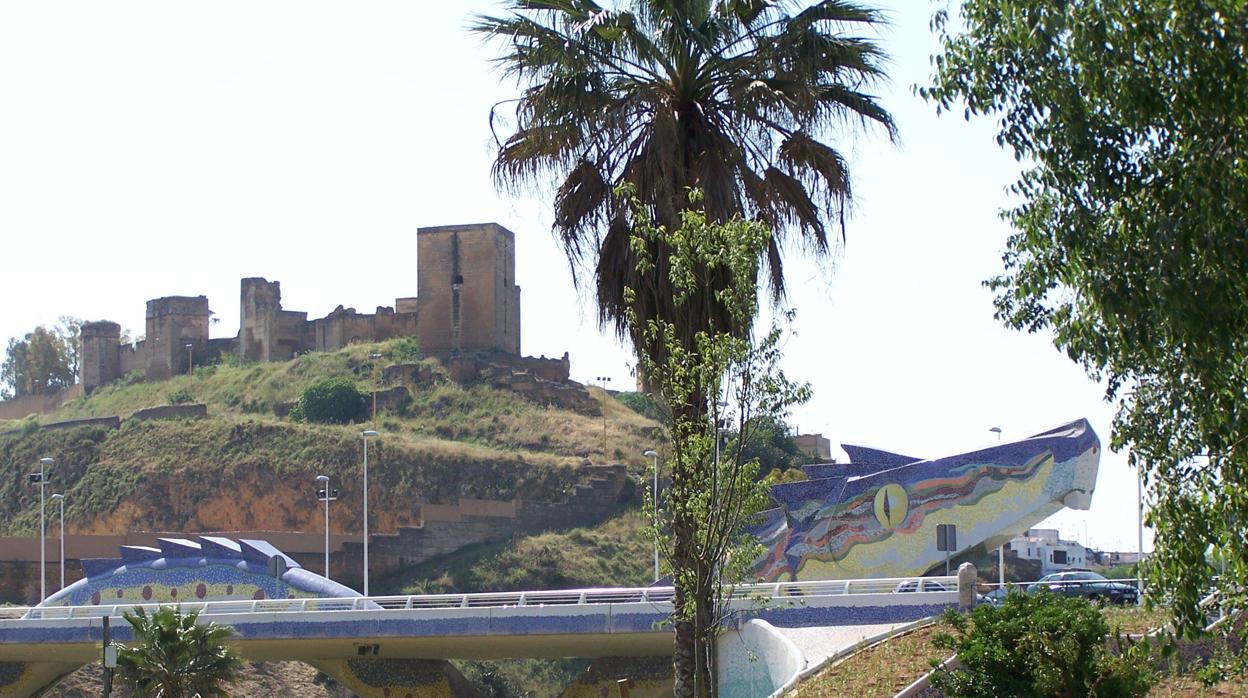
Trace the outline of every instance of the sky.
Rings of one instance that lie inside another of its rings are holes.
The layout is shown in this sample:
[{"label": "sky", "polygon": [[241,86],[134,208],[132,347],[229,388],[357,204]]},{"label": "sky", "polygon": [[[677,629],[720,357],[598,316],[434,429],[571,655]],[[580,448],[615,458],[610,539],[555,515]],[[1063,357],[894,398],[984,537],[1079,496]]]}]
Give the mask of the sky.
[{"label": "sky", "polygon": [[[591,293],[579,289],[553,236],[549,191],[508,194],[492,182],[491,107],[515,96],[519,87],[490,64],[499,50],[465,31],[472,12],[498,12],[498,2],[227,0],[199,4],[180,0],[48,0],[36,3],[3,0],[0,11],[0,342],[67,315],[90,320],[110,319],[141,335],[146,299],[172,295],[206,295],[217,320],[213,337],[237,333],[239,278],[257,275],[282,282],[283,306],[321,318],[340,304],[366,312],[416,293],[416,228],[493,220],[515,232],[524,354],[571,357],[573,378],[587,383],[606,375],[612,390],[632,387],[630,351],[597,323]],[[890,82],[876,92],[897,121],[900,137],[852,129],[826,134],[850,161],[855,197],[844,245],[831,263],[788,257],[785,307],[797,310],[784,361],[789,377],[810,382],[815,397],[791,415],[798,430],[926,458],[957,453],[1003,438],[1021,438],[1085,416],[1107,444],[1114,410],[1101,387],[1052,345],[1050,336],[1012,332],[993,318],[992,295],[981,282],[999,273],[1009,227],[999,216],[1020,166],[995,144],[992,120],[965,121],[960,114],[940,116],[913,91],[929,79],[936,43],[927,26],[936,1],[877,0],[891,21],[876,37],[890,55]],[[1131,551],[1137,548],[1137,484],[1124,454],[1105,451],[1091,511],[1061,512],[1042,524],[1101,549]]]}]

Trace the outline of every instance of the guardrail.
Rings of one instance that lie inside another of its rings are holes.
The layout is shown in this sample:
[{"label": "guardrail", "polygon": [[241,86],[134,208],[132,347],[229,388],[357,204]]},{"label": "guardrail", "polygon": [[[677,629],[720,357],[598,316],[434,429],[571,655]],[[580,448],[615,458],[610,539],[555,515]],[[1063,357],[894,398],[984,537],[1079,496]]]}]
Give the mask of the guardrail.
[{"label": "guardrail", "polygon": [[[467,608],[492,608],[639,603],[670,603],[674,594],[672,586],[659,587],[578,589],[566,590],[335,598],[311,598],[162,603],[137,603],[90,606],[0,607],[0,621],[118,617],[137,608],[152,610],[165,606],[176,606],[187,612],[197,612],[204,616],[271,613],[291,613],[396,610],[425,610]],[[733,587],[727,595],[728,602],[743,603],[769,598],[773,600],[827,596],[903,593],[935,593],[957,591],[956,577],[906,577],[856,580],[831,580],[740,585]]]}]

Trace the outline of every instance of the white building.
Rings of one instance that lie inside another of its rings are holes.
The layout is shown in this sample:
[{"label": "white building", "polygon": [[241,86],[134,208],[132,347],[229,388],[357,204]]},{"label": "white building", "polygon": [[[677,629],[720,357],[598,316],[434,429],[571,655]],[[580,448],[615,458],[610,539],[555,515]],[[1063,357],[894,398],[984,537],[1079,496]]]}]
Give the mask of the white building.
[{"label": "white building", "polygon": [[1042,574],[1046,575],[1050,573],[1072,569],[1086,569],[1090,563],[1086,548],[1078,542],[1061,540],[1058,531],[1053,529],[1030,529],[1021,536],[1015,538],[1007,543],[1009,549],[1015,552],[1018,558],[1026,560],[1038,560],[1041,565]]}]

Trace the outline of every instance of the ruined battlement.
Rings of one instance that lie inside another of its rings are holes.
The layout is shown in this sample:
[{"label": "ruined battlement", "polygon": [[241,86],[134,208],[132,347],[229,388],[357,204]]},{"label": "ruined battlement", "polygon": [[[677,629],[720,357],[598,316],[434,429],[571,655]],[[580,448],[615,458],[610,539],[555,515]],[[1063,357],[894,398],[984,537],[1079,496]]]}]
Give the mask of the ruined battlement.
[{"label": "ruined battlement", "polygon": [[[121,345],[121,326],[111,321],[86,322],[82,329],[82,383],[86,392],[136,370],[149,379],[161,379],[185,372],[220,351],[224,342],[242,361],[285,361],[309,351],[333,351],[358,342],[374,342],[399,337],[417,337],[422,352],[435,356],[455,356],[471,352],[489,352],[520,357],[520,289],[515,283],[515,235],[497,223],[424,227],[417,232],[416,295],[395,299],[394,305],[377,307],[371,315],[340,305],[323,318],[309,319],[308,312],[283,309],[280,282],[258,277],[243,278],[240,284],[240,326],[236,337],[209,340],[211,312],[206,296],[168,296],[147,301],[145,339],[132,345]],[[551,368],[566,377],[566,366]]]},{"label": "ruined battlement", "polygon": [[192,297],[174,296],[168,296],[147,301],[147,308],[146,317],[153,318],[171,315],[181,315],[191,317],[206,316],[210,313],[207,297],[203,296]]}]

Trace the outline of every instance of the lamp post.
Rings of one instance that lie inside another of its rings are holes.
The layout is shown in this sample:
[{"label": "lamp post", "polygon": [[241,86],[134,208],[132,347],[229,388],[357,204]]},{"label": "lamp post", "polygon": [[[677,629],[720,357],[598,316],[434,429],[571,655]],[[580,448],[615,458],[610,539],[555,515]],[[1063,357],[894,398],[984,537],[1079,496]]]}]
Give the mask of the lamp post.
[{"label": "lamp post", "polygon": [[369,540],[368,493],[368,439],[377,437],[378,433],[373,430],[367,430],[362,433],[364,443],[363,450],[363,556],[363,571],[364,575],[363,586],[363,593],[365,597],[369,596]]},{"label": "lamp post", "polygon": [[[642,455],[651,458],[653,463],[653,496],[654,518],[655,525],[657,526],[658,514],[658,453],[653,450],[646,450]],[[657,582],[660,576],[659,565],[659,550],[657,536],[656,537],[654,547],[654,581]]]},{"label": "lamp post", "polygon": [[60,565],[59,569],[60,575],[60,584],[59,589],[64,589],[65,585],[65,539],[64,516],[64,495],[60,493],[52,494],[50,499],[59,503],[60,535],[60,546],[59,555]]},{"label": "lamp post", "polygon": [[1143,523],[1144,500],[1143,483],[1143,471],[1137,466],[1137,532],[1138,536],[1137,541],[1137,586],[1138,592],[1137,597],[1143,602],[1144,584],[1142,575],[1143,563],[1143,534],[1144,530]]},{"label": "lamp post", "polygon": [[607,416],[606,401],[608,394],[608,385],[611,379],[609,376],[597,376],[596,379],[601,385],[604,393],[603,406],[603,461],[607,463]]},{"label": "lamp post", "polygon": [[40,505],[40,601],[46,599],[46,548],[45,539],[46,535],[45,518],[45,500],[46,468],[54,464],[54,459],[47,457],[39,459],[40,468],[38,472],[30,474],[30,483],[39,485]]},{"label": "lamp post", "polygon": [[[1004,589],[1005,583],[1005,567],[1004,548],[1005,544],[1004,540],[998,549],[999,588]],[[994,426],[989,429],[990,432],[995,433],[999,442],[1001,441],[1002,431],[1001,427]]]},{"label": "lamp post", "polygon": [[725,401],[720,401],[716,403],[717,408],[714,414],[715,436],[714,462],[716,467],[719,467],[720,457],[720,445],[721,436],[726,430],[722,428],[720,415],[723,409],[729,404]]},{"label": "lamp post", "polygon": [[[375,429],[376,425],[377,399],[377,389],[375,385],[372,391],[372,423]],[[381,353],[370,353],[370,358],[374,361],[383,357]],[[370,367],[370,374],[372,371]]]},{"label": "lamp post", "polygon": [[330,477],[323,475],[317,475],[315,479],[319,483],[317,493],[318,501],[324,502],[324,576],[329,580],[330,574],[329,555],[330,535],[329,502],[336,501],[339,492],[329,487]]},{"label": "lamp post", "polygon": [[193,358],[193,343],[187,343],[184,345],[187,350],[188,356],[188,376],[190,376],[192,372]]}]

